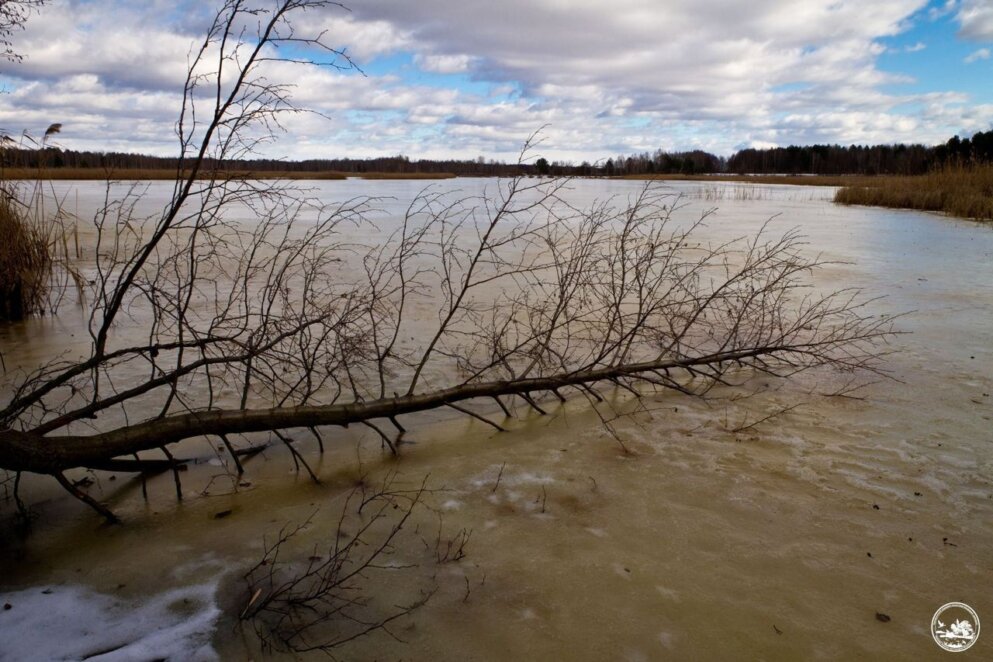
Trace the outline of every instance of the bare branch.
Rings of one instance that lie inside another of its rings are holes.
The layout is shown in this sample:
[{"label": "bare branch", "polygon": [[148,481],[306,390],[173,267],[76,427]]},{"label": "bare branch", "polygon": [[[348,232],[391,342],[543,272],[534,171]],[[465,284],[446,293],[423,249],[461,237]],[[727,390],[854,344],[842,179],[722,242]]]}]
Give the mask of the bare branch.
[{"label": "bare branch", "polygon": [[[395,454],[405,430],[398,416],[446,407],[502,430],[473,400],[494,401],[509,418],[514,395],[539,414],[577,391],[594,405],[605,400],[597,385],[610,385],[635,397],[647,388],[706,398],[714,389],[736,391],[756,372],[790,377],[815,368],[844,374],[846,394],[865,376],[879,376],[893,320],[874,314],[872,301],[851,290],[819,293],[811,278],[826,262],[812,253],[795,230],[775,237],[766,226],[755,235],[708,245],[696,233],[711,211],[690,222],[673,217],[684,202],[650,183],[626,200],[601,201],[581,209],[569,203],[571,181],[518,178],[496,181],[482,197],[428,187],[396,217],[383,216],[384,201],[362,197],[331,204],[295,183],[252,180],[223,171],[223,160],[249,154],[281,131],[280,118],[297,110],[286,86],[269,79],[274,59],[296,66],[348,67],[348,56],[305,31],[307,13],[337,6],[321,0],[280,0],[271,3],[226,1],[202,43],[192,51],[176,133],[182,157],[172,195],[159,214],[139,215],[140,188],[114,200],[110,188],[94,223],[96,240],[92,287],[76,300],[88,314],[91,345],[83,357],[65,356],[2,375],[9,399],[0,406],[0,469],[53,475],[78,467],[152,469],[137,453],[160,448],[183,496],[170,446],[189,438],[220,438],[241,474],[246,453],[230,444],[231,435],[267,431],[283,442],[295,463],[320,480],[287,430],[309,429],[324,450],[318,427],[359,423],[376,431]],[[523,145],[522,163],[540,138],[536,133]],[[375,420],[389,420],[397,435],[381,430]]]}]

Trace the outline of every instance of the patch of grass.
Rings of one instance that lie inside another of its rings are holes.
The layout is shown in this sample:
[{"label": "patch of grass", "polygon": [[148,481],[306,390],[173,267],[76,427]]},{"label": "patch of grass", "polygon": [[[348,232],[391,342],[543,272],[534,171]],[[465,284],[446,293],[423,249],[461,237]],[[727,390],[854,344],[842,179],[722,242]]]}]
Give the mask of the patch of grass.
[{"label": "patch of grass", "polygon": [[842,204],[877,206],[947,213],[954,216],[985,221],[993,221],[993,165],[964,166],[955,164],[925,175],[900,177],[882,177],[874,179],[869,183],[842,188],[836,193],[835,202]]}]

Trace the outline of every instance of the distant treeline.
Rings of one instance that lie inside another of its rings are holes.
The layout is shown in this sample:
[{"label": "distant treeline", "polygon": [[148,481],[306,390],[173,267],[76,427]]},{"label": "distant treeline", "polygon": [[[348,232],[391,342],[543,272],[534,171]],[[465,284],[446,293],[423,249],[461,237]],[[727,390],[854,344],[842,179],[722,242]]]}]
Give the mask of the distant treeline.
[{"label": "distant treeline", "polygon": [[[203,165],[208,170],[217,167],[235,172],[334,172],[349,175],[359,175],[367,173],[436,174],[448,173],[463,176],[510,176],[536,170],[534,165],[521,167],[493,161],[478,160],[410,160],[406,155],[367,159],[313,159],[298,161],[267,159],[229,160],[220,162],[207,158]],[[128,153],[80,151],[49,147],[42,149],[3,149],[2,166],[10,168],[91,168],[117,172],[129,170],[175,170],[179,165],[179,159]]]},{"label": "distant treeline", "polygon": [[[403,155],[368,159],[313,159],[298,161],[263,159],[217,161],[206,159],[204,165],[208,170],[217,166],[235,172],[293,172],[308,173],[333,172],[348,175],[362,175],[368,173],[425,174],[452,174],[458,176],[512,176],[524,174],[563,176],[617,176],[635,174],[709,173],[723,171],[727,160],[702,151],[667,153],[660,150],[651,156],[619,157],[596,164],[585,162],[578,165],[540,158],[525,164],[512,164],[479,158],[471,160],[413,160]],[[2,151],[2,166],[7,168],[84,169],[90,168],[118,173],[129,170],[158,171],[175,170],[180,163],[175,158],[116,152],[79,151],[49,147],[42,149],[21,149],[8,147]]]},{"label": "distant treeline", "polygon": [[833,145],[741,150],[728,160],[728,171],[734,173],[759,173],[822,174],[827,175],[850,174],[872,175],[881,174],[908,175],[924,174],[947,164],[988,163],[993,162],[993,131],[976,133],[971,139],[952,138],[943,145],[930,147],[918,144],[912,145],[841,146]]},{"label": "distant treeline", "polygon": [[[868,175],[884,174],[911,175],[927,173],[946,164],[993,163],[993,135],[992,131],[976,133],[970,140],[954,137],[944,144],[932,147],[918,144],[862,146],[821,145],[741,150],[727,159],[699,150],[671,153],[660,150],[637,155],[614,157],[595,164],[552,162],[542,158],[526,164],[510,164],[479,158],[472,160],[413,160],[403,155],[368,159],[315,159],[296,161],[262,159],[215,162],[207,160],[206,168],[218,166],[237,172],[333,172],[348,175],[362,175],[368,173],[425,174],[450,174],[458,176],[507,176],[532,174],[562,176],[622,176],[725,173],[742,174],[810,174],[833,175],[849,174]],[[126,153],[77,151],[52,147],[36,150],[9,148],[2,149],[2,166],[13,168],[89,168],[112,171],[177,169],[178,159]]]},{"label": "distant treeline", "polygon": [[702,174],[712,173],[757,174],[875,175],[879,174],[906,175],[924,174],[948,164],[993,163],[993,131],[976,133],[970,140],[954,137],[942,145],[931,147],[919,144],[909,145],[844,146],[834,145],[792,146],[783,148],[747,149],[738,152],[726,159],[701,151],[671,154],[660,151],[608,160],[599,173],[605,175]]}]

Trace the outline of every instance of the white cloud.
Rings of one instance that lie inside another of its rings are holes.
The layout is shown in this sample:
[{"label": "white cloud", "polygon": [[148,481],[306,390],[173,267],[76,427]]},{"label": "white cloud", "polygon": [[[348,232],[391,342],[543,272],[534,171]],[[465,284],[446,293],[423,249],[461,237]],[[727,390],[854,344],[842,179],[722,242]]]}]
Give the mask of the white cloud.
[{"label": "white cloud", "polygon": [[[309,115],[287,117],[286,127],[292,138],[280,153],[294,157],[406,153],[412,156],[513,158],[527,134],[548,123],[543,150],[548,158],[582,160],[641,150],[700,148],[727,154],[739,145],[839,142],[941,141],[981,120],[964,95],[896,95],[887,86],[913,81],[907,75],[883,71],[877,64],[885,39],[905,32],[911,19],[926,20],[926,0],[807,0],[764,0],[717,5],[696,0],[570,0],[460,0],[362,0],[349,14],[337,8],[305,16],[301,35],[324,32],[329,42],[346,50],[370,75],[270,64],[266,70],[271,79],[293,83],[296,102],[331,118]],[[11,70],[10,95],[0,95],[0,127],[64,121],[63,143],[68,147],[130,149],[168,153],[174,148],[173,124],[190,46],[203,37],[208,3],[128,2],[121,0],[55,0],[17,39],[28,59]],[[950,1],[939,10],[955,13],[965,36],[979,35],[989,5],[975,0]],[[477,83],[471,89],[421,84],[419,73],[458,74]],[[397,63],[387,71],[374,59],[398,54]],[[920,41],[901,50],[916,53],[926,47]]]},{"label": "white cloud", "polygon": [[[405,27],[413,43],[431,53],[471,53],[477,57],[471,72],[480,78],[518,82],[526,94],[540,99],[553,116],[577,116],[588,125],[646,119],[661,130],[663,122],[693,123],[713,121],[716,132],[748,124],[758,129],[775,124],[785,106],[803,105],[813,118],[825,103],[844,103],[841,112],[871,106],[875,112],[890,113],[900,101],[878,91],[885,84],[910,82],[909,77],[883,73],[875,61],[885,49],[877,40],[905,30],[908,18],[927,4],[922,0],[883,0],[871,3],[827,0],[798,3],[768,0],[717,7],[690,0],[672,0],[662,7],[652,0],[579,1],[566,4],[552,0],[506,0],[500,3],[473,2],[366,0],[355,12],[366,20],[388,20]],[[729,152],[740,136],[725,136],[721,149]],[[888,130],[898,130],[906,124],[893,120]],[[805,87],[806,93],[782,91],[795,86]],[[920,44],[907,48],[912,53],[925,47]]]},{"label": "white cloud", "polygon": [[[480,74],[522,82],[533,90],[544,84],[562,89],[591,86],[608,93],[622,88],[649,101],[665,94],[680,96],[700,92],[716,100],[725,96],[729,86],[741,90],[760,90],[791,82],[817,80],[849,80],[854,69],[868,82],[879,82],[883,78],[873,67],[880,48],[873,41],[881,35],[896,33],[903,18],[922,3],[916,0],[874,3],[861,13],[862,5],[829,2],[809,3],[798,10],[794,4],[768,1],[714,10],[689,2],[672,2],[661,12],[653,1],[623,0],[607,4],[590,2],[564,4],[551,2],[445,3],[435,0],[401,4],[373,0],[361,10],[375,9],[408,26],[415,39],[440,52],[472,52],[481,58]],[[444,22],[431,19],[439,14],[447,16]]]},{"label": "white cloud", "polygon": [[464,54],[456,55],[441,55],[417,54],[414,59],[416,65],[424,71],[433,73],[448,74],[463,73],[468,71],[473,62],[473,57]]},{"label": "white cloud", "polygon": [[62,0],[46,5],[39,15],[30,18],[24,31],[15,35],[17,49],[26,56],[23,62],[7,70],[21,78],[49,79],[77,75],[96,75],[116,87],[152,88],[177,90],[181,88],[187,68],[187,57],[192,44],[191,36],[180,33],[175,27],[168,29],[150,21],[132,5],[124,5],[108,0],[81,3]]},{"label": "white cloud", "polygon": [[973,52],[964,58],[963,63],[970,64],[982,60],[988,60],[991,56],[991,51],[987,48],[982,48]]},{"label": "white cloud", "polygon": [[978,41],[993,41],[993,4],[986,0],[962,0],[956,16],[960,24],[959,34],[966,38]]},{"label": "white cloud", "polygon": [[324,32],[328,43],[333,44],[361,62],[377,56],[394,52],[409,45],[409,39],[402,29],[382,20],[363,21],[351,16],[341,16],[339,11],[328,14],[316,32]]}]

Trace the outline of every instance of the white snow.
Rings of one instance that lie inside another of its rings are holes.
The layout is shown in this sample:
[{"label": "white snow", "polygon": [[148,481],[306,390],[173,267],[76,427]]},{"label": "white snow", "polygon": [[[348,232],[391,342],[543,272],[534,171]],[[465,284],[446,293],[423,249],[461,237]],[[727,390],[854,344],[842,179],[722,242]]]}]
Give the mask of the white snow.
[{"label": "white snow", "polygon": [[175,589],[140,601],[123,600],[79,586],[40,587],[0,594],[0,605],[11,604],[11,609],[0,608],[0,661],[10,662],[86,660],[96,662],[132,662],[164,659],[177,662],[202,662],[218,660],[211,641],[220,612],[215,600],[216,585],[210,584]]}]

